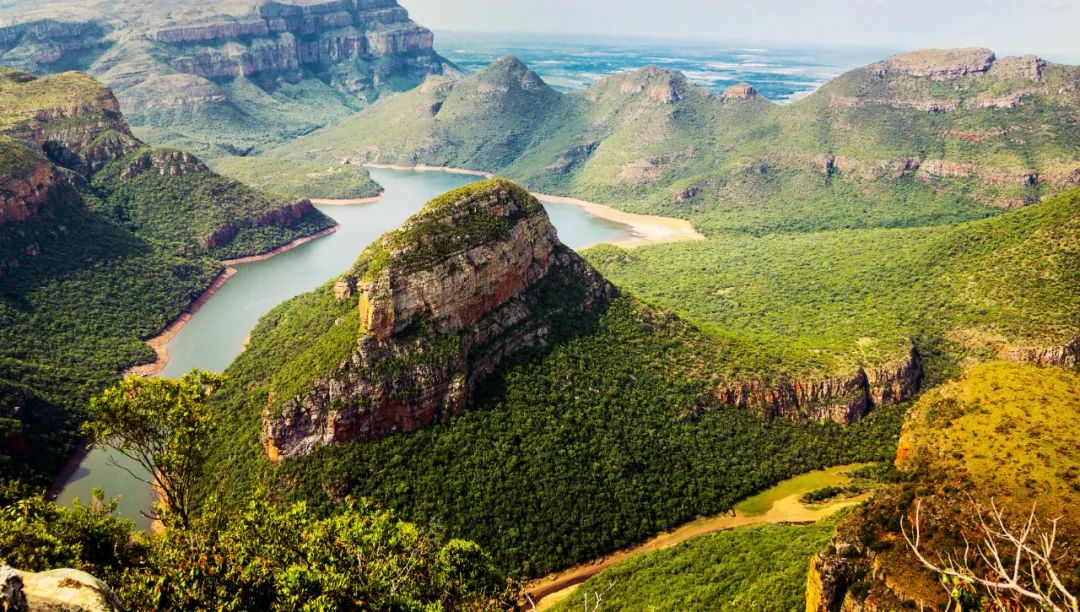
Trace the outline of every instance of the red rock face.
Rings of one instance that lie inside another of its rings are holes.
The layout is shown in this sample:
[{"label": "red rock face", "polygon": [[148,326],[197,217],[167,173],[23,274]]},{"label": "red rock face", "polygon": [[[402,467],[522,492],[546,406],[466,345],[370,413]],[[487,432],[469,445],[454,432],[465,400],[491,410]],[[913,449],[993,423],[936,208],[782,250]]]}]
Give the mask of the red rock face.
[{"label": "red rock face", "polygon": [[756,381],[748,381],[722,386],[716,390],[716,395],[722,404],[753,410],[767,418],[807,418],[848,424],[862,418],[875,406],[901,402],[912,398],[919,388],[922,372],[917,351],[912,347],[902,359],[870,369],[858,368],[852,375],[814,380],[794,380],[771,385]]},{"label": "red rock face", "polygon": [[0,178],[0,226],[10,223],[26,221],[37,216],[42,207],[46,204],[49,194],[57,179],[50,165],[44,159],[25,172],[18,175]]},{"label": "red rock face", "polygon": [[[575,253],[561,244],[542,207],[529,196],[503,187],[473,195],[446,212],[447,224],[463,224],[468,215],[484,211],[516,220],[504,236],[467,245],[419,268],[407,264],[405,252],[395,253],[393,262],[372,281],[356,284],[361,324],[357,350],[332,376],[316,381],[308,393],[288,400],[276,415],[269,406],[263,417],[263,440],[270,459],[301,456],[327,444],[358,440],[376,440],[396,432],[408,432],[465,412],[475,386],[494,371],[501,360],[526,348],[544,345],[553,318],[574,311],[589,311],[607,301],[614,289]],[[554,273],[579,288],[554,309],[540,300],[543,283]],[[351,295],[353,284],[347,277],[333,289],[340,300]],[[521,196],[532,200],[523,211]]]}]

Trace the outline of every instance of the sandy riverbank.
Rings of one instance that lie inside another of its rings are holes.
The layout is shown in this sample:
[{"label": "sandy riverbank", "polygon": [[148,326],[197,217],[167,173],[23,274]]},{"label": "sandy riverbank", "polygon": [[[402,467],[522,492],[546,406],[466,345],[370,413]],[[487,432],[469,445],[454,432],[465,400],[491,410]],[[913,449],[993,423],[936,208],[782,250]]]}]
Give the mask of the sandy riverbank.
[{"label": "sandy riverbank", "polygon": [[[633,248],[639,246],[689,240],[700,240],[705,238],[688,221],[661,216],[636,214],[619,210],[607,205],[599,204],[575,198],[532,192],[533,196],[542,201],[557,204],[576,206],[582,208],[594,216],[612,221],[630,227],[635,236],[612,243],[623,248]],[[414,167],[384,164],[365,164],[367,168],[427,172],[444,172],[489,178],[494,178],[493,174],[481,171],[459,168],[427,166],[423,165]]]},{"label": "sandy riverbank", "polygon": [[404,171],[429,172],[443,172],[453,174],[457,174],[475,176],[486,178],[494,178],[493,174],[486,172],[460,168],[421,165],[415,166],[408,166],[388,164],[368,163],[363,167],[378,169],[382,169]]},{"label": "sandy riverbank", "polygon": [[635,235],[630,238],[614,242],[617,247],[629,248],[652,244],[704,239],[703,235],[696,231],[688,221],[666,217],[625,212],[606,205],[598,204],[575,198],[538,193],[533,193],[534,197],[544,202],[574,206],[582,208],[594,216],[629,226]]},{"label": "sandy riverbank", "polygon": [[290,250],[311,241],[333,233],[339,229],[335,226],[311,235],[297,239],[287,244],[260,255],[221,261],[225,268],[210,285],[188,308],[158,335],[148,340],[147,344],[155,351],[156,358],[153,362],[128,369],[124,374],[148,377],[155,376],[165,369],[169,362],[168,344],[178,335],[181,330],[201,308],[238,271],[231,266],[265,260]]},{"label": "sandy riverbank", "polygon": [[[869,493],[856,497],[836,500],[830,503],[815,505],[804,505],[800,500],[803,494],[822,486],[822,481],[814,481],[802,489],[774,501],[764,513],[749,513],[741,510],[716,516],[702,518],[686,524],[672,531],[661,534],[639,545],[566,570],[536,581],[527,587],[526,592],[538,610],[546,610],[572,595],[579,585],[607,568],[636,556],[667,548],[704,535],[734,528],[762,524],[810,524],[826,518],[844,509],[861,503],[869,497]],[[835,478],[835,483],[847,483],[844,473],[860,466],[841,466],[821,472],[827,478]],[[760,495],[769,497],[771,490]]]},{"label": "sandy riverbank", "polygon": [[172,341],[184,326],[201,308],[237,271],[231,267],[226,267],[215,279],[211,284],[194,302],[159,335],[147,340],[147,344],[155,351],[156,359],[150,363],[133,367],[127,370],[124,374],[146,377],[151,377],[160,373],[169,364],[168,343]]}]

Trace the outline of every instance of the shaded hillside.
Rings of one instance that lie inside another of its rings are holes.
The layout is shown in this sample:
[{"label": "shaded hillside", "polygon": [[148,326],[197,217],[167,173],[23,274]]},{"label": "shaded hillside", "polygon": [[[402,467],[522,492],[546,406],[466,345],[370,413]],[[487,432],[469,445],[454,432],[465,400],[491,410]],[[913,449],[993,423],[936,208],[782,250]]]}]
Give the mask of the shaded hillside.
[{"label": "shaded hillside", "polygon": [[851,425],[813,419],[763,419],[749,410],[724,409],[715,398],[711,375],[727,348],[671,313],[612,292],[609,285],[556,239],[545,212],[520,188],[502,180],[473,185],[438,198],[402,227],[368,246],[350,273],[316,291],[278,306],[259,323],[248,347],[227,371],[232,380],[216,406],[222,428],[203,487],[229,504],[241,504],[257,482],[269,482],[282,497],[306,499],[319,508],[348,495],[370,497],[450,537],[471,537],[496,553],[502,568],[533,576],[622,547],[698,515],[722,511],[748,495],[798,473],[830,465],[889,457],[894,449],[900,409],[886,406]]},{"label": "shaded hillside", "polygon": [[730,382],[747,379],[775,385],[787,380],[835,376],[858,367],[877,368],[904,358],[914,340],[931,383],[948,378],[959,363],[995,358],[1074,365],[1080,357],[1080,223],[1080,190],[1075,189],[1033,205],[988,219],[945,227],[827,232],[761,237],[726,235],[699,242],[657,246],[628,251],[605,246],[588,251],[587,259],[613,282],[662,307],[671,308],[713,334],[738,346],[716,370],[717,377]]},{"label": "shaded hillside", "polygon": [[0,400],[0,419],[14,419],[13,430],[0,433],[0,455],[15,457],[0,468],[4,478],[16,473],[27,482],[40,483],[52,474],[72,448],[84,400],[129,367],[155,358],[143,341],[166,327],[213,281],[222,267],[214,258],[258,254],[334,224],[305,201],[299,203],[258,192],[210,172],[197,158],[179,151],[151,149],[133,137],[110,91],[83,73],[68,73],[37,79],[27,73],[0,69]]},{"label": "shaded hillside", "polygon": [[1002,208],[1021,206],[1080,182],[1078,117],[1080,70],[1029,57],[997,59],[987,50],[968,49],[904,54],[843,75],[804,100],[783,107],[768,103],[749,87],[733,87],[722,97],[693,86],[680,74],[650,67],[631,73],[614,75],[581,92],[555,94],[515,59],[506,58],[458,83],[430,79],[421,89],[382,102],[340,123],[273,150],[272,154],[335,161],[357,159],[402,164],[456,165],[503,174],[525,182],[534,190],[581,197],[627,209],[689,218],[706,233],[734,231],[754,234],[848,228],[934,225],[991,216]]},{"label": "shaded hillside", "polygon": [[42,3],[31,0],[20,0],[0,5],[0,64],[40,73],[82,69],[101,79],[115,91],[128,117],[142,137],[156,144],[166,144],[213,156],[248,151],[255,146],[301,134],[347,116],[388,92],[408,90],[429,75],[455,71],[452,66],[432,50],[433,33],[410,20],[407,12],[393,0],[258,1],[236,0],[195,4],[176,0],[68,1]]},{"label": "shaded hillside", "polygon": [[[907,417],[896,461],[904,482],[884,488],[841,524],[831,546],[814,558],[810,575],[807,610],[859,609],[946,608],[949,601],[938,577],[922,567],[904,540],[900,524],[911,535],[918,507],[921,526],[920,551],[932,563],[949,554],[968,563],[977,576],[990,575],[973,548],[964,560],[965,538],[974,546],[983,541],[976,503],[990,522],[991,503],[1004,512],[1005,524],[1017,534],[1034,508],[1042,528],[1048,532],[1054,519],[1059,519],[1053,563],[1066,588],[1075,593],[1080,584],[1076,570],[1080,563],[1075,553],[1080,524],[1073,511],[1080,503],[1080,463],[1076,452],[1077,432],[1071,425],[1080,414],[1080,376],[1064,369],[998,362],[975,367],[961,378],[925,395]],[[954,582],[953,589],[975,607],[986,592]],[[1031,600],[1018,598],[1017,609],[1036,609]]]}]

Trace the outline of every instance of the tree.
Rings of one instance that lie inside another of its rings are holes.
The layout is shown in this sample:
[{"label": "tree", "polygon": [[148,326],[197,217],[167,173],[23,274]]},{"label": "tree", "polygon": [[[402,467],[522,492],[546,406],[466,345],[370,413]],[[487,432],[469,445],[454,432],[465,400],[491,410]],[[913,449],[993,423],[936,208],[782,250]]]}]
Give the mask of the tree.
[{"label": "tree", "polygon": [[[1034,505],[1026,523],[1018,530],[1008,527],[1003,513],[992,500],[989,513],[973,502],[979,521],[981,539],[973,551],[969,542],[961,558],[948,553],[936,563],[927,559],[920,547],[921,499],[916,505],[912,534],[907,533],[901,518],[901,530],[907,543],[921,564],[951,583],[966,587],[982,587],[996,610],[1024,609],[1034,604],[1043,609],[1065,612],[1080,612],[1078,598],[1067,589],[1054,565],[1054,550],[1057,538],[1058,519],[1051,521],[1049,529],[1045,530],[1040,526]],[[972,566],[978,563],[985,567],[978,571]],[[947,588],[951,597],[956,597],[954,591]]]},{"label": "tree", "polygon": [[211,396],[224,385],[225,377],[196,369],[180,379],[129,377],[92,400],[90,404],[90,420],[82,427],[94,443],[104,445],[137,462],[146,472],[140,475],[119,465],[134,477],[156,488],[160,500],[155,509],[158,518],[173,518],[186,528],[190,526],[193,488],[206,460],[208,443],[214,424],[208,402]]}]

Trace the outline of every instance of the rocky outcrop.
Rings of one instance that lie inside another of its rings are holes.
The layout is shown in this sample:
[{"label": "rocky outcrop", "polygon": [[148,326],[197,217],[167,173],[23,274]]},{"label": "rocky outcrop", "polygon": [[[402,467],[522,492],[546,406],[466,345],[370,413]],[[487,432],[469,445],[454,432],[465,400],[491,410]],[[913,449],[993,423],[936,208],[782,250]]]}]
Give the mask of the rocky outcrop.
[{"label": "rocky outcrop", "polygon": [[[809,163],[816,170],[826,175],[838,174],[847,177],[865,180],[899,179],[910,176],[918,170],[923,162],[919,157],[908,157],[897,159],[882,159],[870,161],[863,161],[850,156],[838,155],[822,155],[811,156]],[[806,156],[799,159],[805,160]]]},{"label": "rocky outcrop", "polygon": [[[59,179],[51,166],[46,160],[40,158],[21,169],[0,177],[0,227],[10,223],[26,221],[37,216],[48,200]],[[7,152],[0,142],[0,154],[7,154]]]},{"label": "rocky outcrop", "polygon": [[[434,33],[410,21],[407,11],[392,1],[332,0],[323,3],[298,5],[270,1],[257,6],[255,14],[244,17],[223,17],[211,23],[166,28],[150,35],[159,44],[176,47],[175,57],[168,62],[174,70],[207,78],[229,78],[247,76],[269,71],[288,71],[304,66],[329,66],[353,60],[370,59],[414,53],[433,53]],[[260,39],[263,44],[247,44],[252,39]],[[192,51],[184,46],[197,45]]]},{"label": "rocky outcrop", "polygon": [[726,88],[723,95],[724,99],[741,99],[746,100],[756,98],[758,94],[757,90],[752,85],[745,83],[741,83],[736,85]]},{"label": "rocky outcrop", "polygon": [[766,418],[810,419],[843,423],[851,423],[863,417],[875,406],[901,402],[912,398],[918,390],[922,379],[922,370],[918,353],[913,344],[900,359],[871,368],[859,367],[851,375],[809,380],[793,380],[769,383],[757,380],[744,381],[720,386],[714,391],[721,404],[752,410]]},{"label": "rocky outcrop", "polygon": [[135,157],[120,174],[121,180],[133,180],[147,172],[154,172],[160,176],[179,177],[189,174],[208,171],[207,167],[197,158],[187,152],[161,149],[162,150],[149,150]]},{"label": "rocky outcrop", "polygon": [[54,65],[83,53],[106,48],[108,44],[104,39],[104,30],[97,24],[93,23],[40,19],[0,27],[0,64],[11,66],[31,72],[41,72],[50,70]]},{"label": "rocky outcrop", "polygon": [[1080,337],[1067,345],[1044,347],[1003,347],[999,349],[997,357],[1004,360],[1043,366],[1051,366],[1074,367],[1080,364]]},{"label": "rocky outcrop", "polygon": [[291,397],[272,398],[263,416],[263,441],[272,461],[304,455],[328,444],[357,440],[375,440],[397,432],[407,432],[464,412],[478,383],[493,372],[500,362],[526,349],[545,346],[555,319],[600,309],[615,290],[586,263],[560,242],[542,206],[522,188],[507,181],[492,180],[459,190],[429,204],[401,228],[375,242],[333,290],[337,299],[356,299],[360,322],[355,348],[332,374],[315,379],[307,390]]},{"label": "rocky outcrop", "polygon": [[[71,73],[38,79],[26,73],[8,71],[0,75],[0,89],[21,103],[16,107],[0,109],[0,116],[4,116],[8,124],[0,133],[19,141],[29,148],[47,156],[51,161],[85,175],[94,173],[106,164],[132,152],[142,146],[132,134],[120,111],[119,103],[109,90],[86,75]],[[57,91],[69,91],[83,91],[82,95],[56,95]]]},{"label": "rocky outcrop", "polygon": [[60,610],[74,612],[111,612],[120,610],[119,600],[107,584],[84,572],[72,569],[60,569],[37,573],[19,571],[5,565],[0,565],[0,609],[12,612],[28,612],[32,610]]},{"label": "rocky outcrop", "polygon": [[995,53],[988,49],[971,48],[967,49],[928,49],[894,56],[877,65],[880,75],[899,74],[917,78],[926,78],[937,81],[952,79],[975,74],[985,74],[993,65],[996,59]]}]

